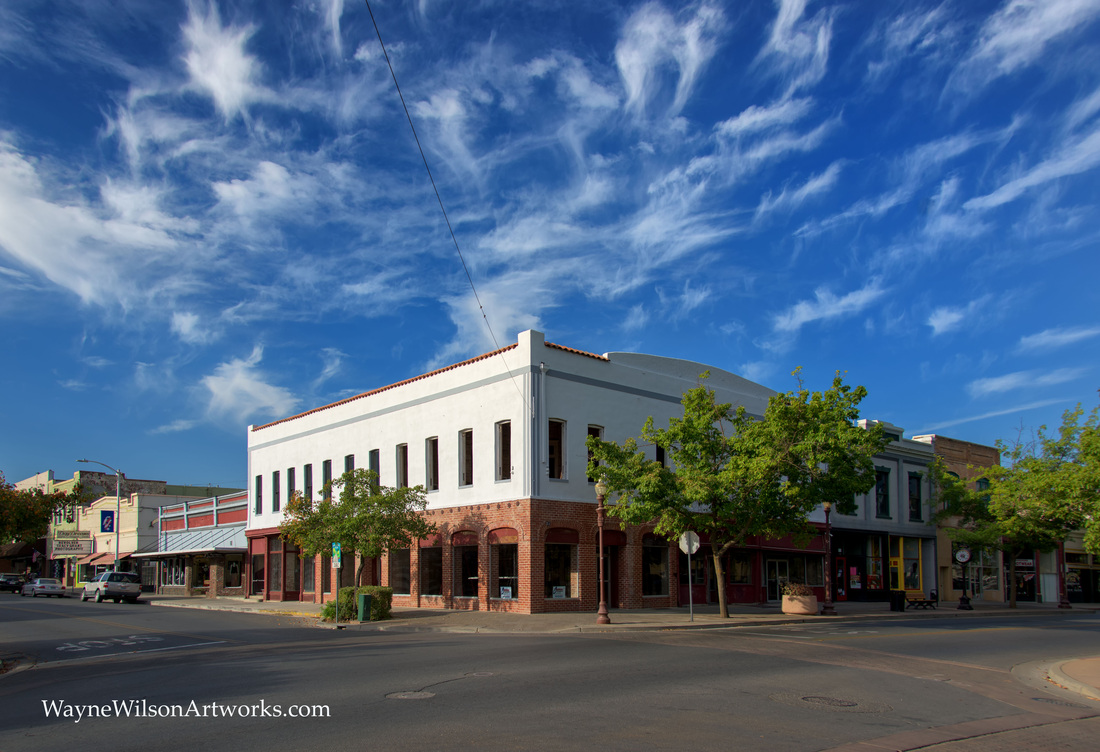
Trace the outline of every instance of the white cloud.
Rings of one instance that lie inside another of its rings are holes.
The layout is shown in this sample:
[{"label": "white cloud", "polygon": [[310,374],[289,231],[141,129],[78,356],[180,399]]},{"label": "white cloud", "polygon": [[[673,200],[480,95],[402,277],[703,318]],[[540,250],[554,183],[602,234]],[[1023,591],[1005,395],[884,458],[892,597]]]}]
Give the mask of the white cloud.
[{"label": "white cloud", "polygon": [[765,58],[777,61],[778,71],[786,77],[788,95],[798,90],[807,88],[820,82],[826,74],[832,30],[832,19],[829,11],[822,11],[811,19],[802,19],[808,0],[777,0],[778,12],[767,43],[761,54]]},{"label": "white cloud", "polygon": [[912,435],[922,435],[936,432],[943,429],[990,418],[1019,413],[1065,402],[1063,399],[1050,399],[1026,404],[972,416],[942,422],[914,431]]},{"label": "white cloud", "polygon": [[234,28],[222,26],[217,5],[213,2],[205,3],[205,13],[200,0],[192,0],[189,4],[189,17],[182,30],[188,48],[184,60],[194,88],[211,96],[217,108],[227,122],[238,114],[245,115],[247,107],[255,102],[272,98],[255,80],[262,70],[258,59],[246,52],[246,45],[255,32],[255,27]]},{"label": "white cloud", "polygon": [[639,331],[645,328],[650,318],[649,314],[646,308],[643,304],[639,303],[631,307],[630,311],[622,324],[622,328],[627,332]]},{"label": "white cloud", "polygon": [[266,375],[258,369],[263,353],[263,346],[257,345],[247,359],[233,359],[217,366],[212,374],[202,378],[201,383],[208,393],[207,417],[213,419],[232,419],[240,424],[254,417],[282,417],[293,413],[300,401],[287,389],[268,383]]},{"label": "white cloud", "polygon": [[968,321],[972,323],[982,309],[989,303],[991,296],[986,295],[969,303],[962,307],[938,307],[929,316],[927,323],[933,330],[932,335],[937,336],[955,330],[962,324]]},{"label": "white cloud", "polygon": [[1077,328],[1060,328],[1048,329],[1036,334],[1022,337],[1019,342],[1016,349],[1020,352],[1055,349],[1100,336],[1100,327],[1079,327]]},{"label": "white cloud", "polygon": [[1052,386],[1077,380],[1085,374],[1086,370],[1082,368],[1065,368],[1047,372],[1033,371],[1023,371],[1012,373],[997,377],[978,379],[969,383],[966,388],[971,397],[978,398],[1003,392],[1026,388],[1033,389]]},{"label": "white cloud", "polygon": [[770,105],[763,106],[751,105],[733,118],[718,123],[714,130],[720,135],[734,138],[792,124],[800,120],[808,114],[812,107],[812,100],[808,98],[786,99]]},{"label": "white cloud", "polygon": [[201,319],[196,313],[177,311],[172,314],[170,327],[172,331],[184,342],[194,345],[207,343],[213,339],[213,333],[200,325]]},{"label": "white cloud", "polygon": [[1055,155],[1039,164],[1018,177],[1007,182],[989,194],[971,199],[964,204],[964,208],[971,210],[982,210],[997,207],[1015,200],[1029,189],[1060,178],[1076,175],[1090,170],[1100,165],[1100,127],[1080,140],[1064,145]]},{"label": "white cloud", "polygon": [[756,209],[756,219],[777,210],[785,210],[796,209],[811,197],[824,193],[832,189],[838,181],[842,165],[841,161],[832,163],[823,173],[813,176],[801,186],[792,190],[784,188],[780,195],[773,198],[770,192],[765,195]]},{"label": "white cloud", "polygon": [[340,372],[346,354],[337,348],[328,347],[323,349],[321,354],[322,362],[322,371],[313,382],[313,388],[316,389]]},{"label": "white cloud", "polygon": [[[697,79],[717,49],[717,35],[724,27],[724,16],[719,8],[706,3],[693,7],[682,23],[657,2],[650,2],[635,11],[627,21],[615,50],[615,59],[627,93],[626,107],[637,115],[645,115],[661,97],[672,100],[660,108],[664,117],[672,117],[678,114],[692,93]],[[676,87],[670,98],[662,89],[663,72],[670,66],[676,69]]]},{"label": "white cloud", "polygon": [[817,321],[823,321],[853,315],[864,310],[888,292],[882,285],[881,279],[872,279],[865,287],[839,298],[824,287],[817,289],[813,300],[799,302],[784,312],[773,316],[773,326],[775,331],[783,333],[797,333],[804,325]]},{"label": "white cloud", "polygon": [[1001,76],[1007,75],[1040,60],[1060,37],[1086,29],[1100,13],[1100,5],[1093,0],[1011,0],[986,21],[970,54],[959,68],[966,85],[983,85]]}]

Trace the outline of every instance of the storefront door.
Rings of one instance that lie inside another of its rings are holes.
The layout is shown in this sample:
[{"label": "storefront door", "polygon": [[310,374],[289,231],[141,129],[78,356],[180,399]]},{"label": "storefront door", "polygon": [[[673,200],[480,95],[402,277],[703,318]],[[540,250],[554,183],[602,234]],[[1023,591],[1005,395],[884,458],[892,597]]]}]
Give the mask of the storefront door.
[{"label": "storefront door", "polygon": [[845,557],[836,557],[834,562],[835,576],[834,584],[836,591],[836,601],[848,601],[848,595],[849,585],[847,573],[847,561]]},{"label": "storefront door", "polygon": [[771,559],[766,561],[766,588],[768,601],[777,601],[781,599],[782,593],[782,587],[787,583],[789,578],[788,569],[788,562],[784,560]]}]

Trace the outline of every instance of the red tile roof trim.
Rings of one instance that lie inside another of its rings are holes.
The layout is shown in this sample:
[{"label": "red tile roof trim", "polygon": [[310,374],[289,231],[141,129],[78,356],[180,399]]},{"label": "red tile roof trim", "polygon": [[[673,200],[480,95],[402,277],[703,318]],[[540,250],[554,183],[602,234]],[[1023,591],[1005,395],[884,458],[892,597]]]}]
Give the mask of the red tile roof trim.
[{"label": "red tile roof trim", "polygon": [[488,359],[502,353],[517,348],[518,344],[512,344],[497,350],[480,355],[471,359],[454,364],[392,384],[385,386],[295,415],[252,428],[253,432],[287,422],[339,406],[367,397],[374,395],[470,364]]},{"label": "red tile roof trim", "polygon": [[609,358],[599,355],[564,346],[549,342],[543,343],[548,347],[549,347],[591,358],[607,362],[610,362]]}]

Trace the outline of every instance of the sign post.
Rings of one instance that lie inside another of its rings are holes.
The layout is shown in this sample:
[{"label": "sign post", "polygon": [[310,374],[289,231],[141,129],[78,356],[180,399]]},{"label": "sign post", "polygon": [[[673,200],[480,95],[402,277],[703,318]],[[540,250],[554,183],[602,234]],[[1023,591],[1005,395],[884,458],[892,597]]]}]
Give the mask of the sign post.
[{"label": "sign post", "polygon": [[700,540],[698,535],[693,532],[689,531],[682,534],[679,539],[679,547],[688,557],[688,578],[689,610],[690,620],[694,622],[693,611],[692,580],[691,555],[697,552],[700,546]]},{"label": "sign post", "polygon": [[332,568],[336,569],[340,569],[342,565],[341,558],[341,545],[338,541],[332,544]]}]

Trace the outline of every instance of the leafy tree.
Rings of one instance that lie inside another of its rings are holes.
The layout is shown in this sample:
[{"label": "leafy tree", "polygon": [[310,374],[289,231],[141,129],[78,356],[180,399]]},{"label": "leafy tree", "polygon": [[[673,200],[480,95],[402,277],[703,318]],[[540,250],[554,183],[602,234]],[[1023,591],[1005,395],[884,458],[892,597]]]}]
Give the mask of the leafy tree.
[{"label": "leafy tree", "polygon": [[356,575],[356,582],[360,582],[365,562],[391,550],[409,547],[413,541],[434,533],[436,527],[421,515],[427,505],[423,487],[392,488],[379,485],[376,472],[360,468],[345,473],[325,486],[320,501],[309,500],[296,491],[288,502],[280,529],[283,538],[297,545],[306,556],[324,555],[330,552],[332,543],[339,542],[345,550],[350,548],[361,556]]},{"label": "leafy tree", "polygon": [[47,535],[50,522],[55,511],[71,504],[79,504],[83,498],[79,486],[67,493],[57,492],[47,494],[39,488],[19,490],[5,480],[4,476],[0,472],[0,542],[32,542]]},{"label": "leafy tree", "polygon": [[749,415],[742,405],[734,411],[729,403],[716,403],[714,391],[701,384],[682,395],[683,416],[670,419],[668,429],[656,429],[651,416],[642,427],[641,442],[662,447],[671,462],[668,467],[646,458],[637,438],[628,439],[621,445],[589,436],[587,445],[592,454],[588,475],[603,475],[610,492],[619,496],[608,512],[629,524],[653,524],[657,533],[674,539],[689,530],[707,535],[711,545],[721,613],[728,618],[723,561],[724,554],[758,536],[774,540],[788,535],[807,542],[814,532],[806,518],[821,502],[830,501],[841,511],[855,511],[855,495],[868,492],[875,482],[873,458],[888,442],[879,423],[865,429],[858,426],[858,405],[866,395],[866,388],[845,386],[838,372],[829,390],[810,393],[799,380],[799,389],[771,397],[762,420]]},{"label": "leafy tree", "polygon": [[1100,553],[1100,530],[1096,526],[1097,494],[1096,456],[1098,414],[1096,408],[1082,425],[1084,411],[1078,406],[1063,413],[1063,421],[1056,434],[1049,434],[1046,426],[1040,426],[1031,440],[1017,439],[1014,443],[996,442],[1004,464],[983,469],[979,479],[983,488],[968,489],[964,482],[951,477],[940,467],[935,478],[942,507],[937,513],[937,521],[956,524],[947,528],[948,535],[963,544],[1004,550],[1010,557],[1010,607],[1016,606],[1015,571],[1016,553],[1028,550],[1050,551],[1074,531],[1086,526],[1088,546],[1095,553]]}]

